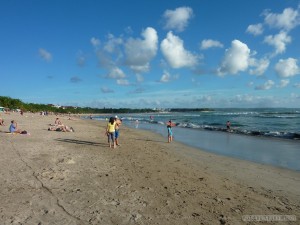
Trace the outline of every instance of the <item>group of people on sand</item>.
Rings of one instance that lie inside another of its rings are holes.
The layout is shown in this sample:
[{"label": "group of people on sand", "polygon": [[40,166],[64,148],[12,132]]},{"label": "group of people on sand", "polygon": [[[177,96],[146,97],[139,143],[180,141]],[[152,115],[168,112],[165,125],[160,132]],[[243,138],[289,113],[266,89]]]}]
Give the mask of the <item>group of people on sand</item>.
[{"label": "group of people on sand", "polygon": [[75,130],[73,128],[63,124],[62,123],[59,118],[56,118],[54,124],[50,124],[49,129],[48,127],[48,131],[55,131],[70,132],[74,132]]},{"label": "group of people on sand", "polygon": [[[54,124],[48,124],[50,125],[48,129],[50,131],[55,131],[70,132],[74,132],[75,130],[73,128],[63,124],[62,123],[59,118],[56,118]],[[14,120],[12,120],[10,125],[9,128],[9,133],[16,134],[29,134],[26,130],[22,130],[18,127],[18,123]],[[5,126],[4,121],[1,117],[0,120],[0,126]]]},{"label": "group of people on sand", "polygon": [[108,139],[109,147],[112,148],[116,148],[116,146],[120,146],[118,139],[119,139],[119,134],[120,130],[119,130],[122,123],[122,120],[117,117],[119,116],[114,116],[116,117],[110,117],[109,121],[106,128],[105,134],[107,135]]}]

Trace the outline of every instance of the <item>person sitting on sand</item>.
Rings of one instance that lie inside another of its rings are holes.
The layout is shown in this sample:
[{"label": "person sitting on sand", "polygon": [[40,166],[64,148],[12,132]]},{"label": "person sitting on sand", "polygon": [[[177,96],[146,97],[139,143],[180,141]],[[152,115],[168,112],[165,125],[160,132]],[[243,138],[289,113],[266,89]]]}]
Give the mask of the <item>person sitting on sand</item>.
[{"label": "person sitting on sand", "polygon": [[4,121],[1,117],[0,119],[0,124],[1,126],[5,126]]},{"label": "person sitting on sand", "polygon": [[22,130],[18,129],[17,121],[16,123],[13,119],[11,122],[11,124],[9,128],[9,132],[12,133],[21,133],[21,131]]},{"label": "person sitting on sand", "polygon": [[58,125],[63,125],[59,118],[56,118],[55,123],[53,124]]}]

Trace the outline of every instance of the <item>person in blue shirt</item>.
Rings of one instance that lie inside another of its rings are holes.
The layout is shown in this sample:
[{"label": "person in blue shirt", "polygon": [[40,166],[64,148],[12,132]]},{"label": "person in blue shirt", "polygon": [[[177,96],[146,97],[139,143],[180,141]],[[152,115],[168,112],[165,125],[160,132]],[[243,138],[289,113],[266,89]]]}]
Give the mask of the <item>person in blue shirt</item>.
[{"label": "person in blue shirt", "polygon": [[18,129],[18,127],[17,123],[13,120],[12,119],[11,124],[9,128],[9,132],[12,133],[21,133],[21,131],[22,130]]}]

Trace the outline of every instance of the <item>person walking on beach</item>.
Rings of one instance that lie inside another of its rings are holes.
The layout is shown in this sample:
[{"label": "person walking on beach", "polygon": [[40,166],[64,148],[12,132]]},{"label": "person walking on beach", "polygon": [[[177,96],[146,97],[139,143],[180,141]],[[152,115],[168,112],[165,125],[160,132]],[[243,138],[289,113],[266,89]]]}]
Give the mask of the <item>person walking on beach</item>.
[{"label": "person walking on beach", "polygon": [[116,122],[115,129],[115,142],[117,146],[120,146],[118,141],[119,135],[119,130],[122,123],[122,120],[117,117],[119,116],[115,116],[115,124]]},{"label": "person walking on beach", "polygon": [[113,144],[113,148],[116,148],[115,137],[115,127],[116,125],[115,118],[111,117],[108,122],[106,132],[108,136],[109,144],[109,146],[111,149]]}]

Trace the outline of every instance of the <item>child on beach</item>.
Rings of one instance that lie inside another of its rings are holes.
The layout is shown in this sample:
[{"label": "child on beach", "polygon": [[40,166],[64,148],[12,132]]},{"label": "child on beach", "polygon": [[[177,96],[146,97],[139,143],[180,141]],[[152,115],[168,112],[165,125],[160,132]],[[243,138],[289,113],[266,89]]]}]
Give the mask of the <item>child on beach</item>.
[{"label": "child on beach", "polygon": [[172,136],[172,129],[170,125],[167,125],[168,135],[168,143],[172,142],[173,137]]},{"label": "child on beach", "polygon": [[175,125],[171,120],[167,123],[168,137],[168,143],[172,142],[173,140],[172,126],[176,126]]}]

